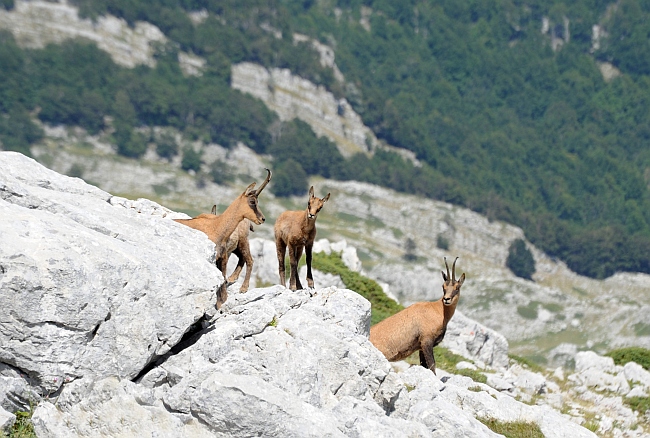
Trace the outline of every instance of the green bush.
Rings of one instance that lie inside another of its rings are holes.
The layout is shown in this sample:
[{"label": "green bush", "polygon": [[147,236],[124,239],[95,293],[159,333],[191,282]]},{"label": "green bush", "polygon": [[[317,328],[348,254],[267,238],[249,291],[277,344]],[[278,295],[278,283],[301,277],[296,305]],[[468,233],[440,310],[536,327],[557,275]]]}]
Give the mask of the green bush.
[{"label": "green bush", "polygon": [[233,179],[229,166],[227,164],[217,160],[211,164],[210,169],[210,176],[213,182],[222,185]]},{"label": "green bush", "polygon": [[202,162],[202,151],[196,152],[193,147],[188,147],[183,150],[183,154],[181,164],[181,168],[186,171],[192,171],[197,172],[200,170]]},{"label": "green bush", "polygon": [[510,245],[506,262],[506,266],[517,276],[525,279],[532,280],[532,276],[535,271],[535,262],[531,252],[528,249],[523,239],[517,239]]},{"label": "green bush", "polygon": [[145,137],[140,133],[134,131],[130,126],[123,124],[118,124],[113,135],[116,141],[118,154],[131,158],[139,158],[147,151],[147,145]]},{"label": "green bush", "polygon": [[626,347],[611,351],[605,354],[607,356],[612,357],[616,365],[624,365],[629,362],[635,362],[647,370],[650,370],[650,350],[639,347]]},{"label": "green bush", "polygon": [[286,161],[278,163],[275,167],[274,172],[274,182],[271,186],[271,189],[276,196],[282,197],[297,196],[306,194],[308,189],[308,182],[307,175],[300,163],[292,159],[287,159]]},{"label": "green bush", "polygon": [[161,133],[160,137],[156,143],[156,151],[159,156],[168,160],[170,160],[179,153],[179,148],[173,135],[166,133]]}]

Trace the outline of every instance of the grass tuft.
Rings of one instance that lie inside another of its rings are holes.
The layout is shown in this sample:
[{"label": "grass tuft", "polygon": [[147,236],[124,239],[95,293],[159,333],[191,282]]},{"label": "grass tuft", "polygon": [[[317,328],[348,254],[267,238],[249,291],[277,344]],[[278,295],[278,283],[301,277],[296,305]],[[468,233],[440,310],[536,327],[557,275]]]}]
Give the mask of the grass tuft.
[{"label": "grass tuft", "polygon": [[29,412],[23,411],[18,411],[14,413],[16,416],[16,420],[10,431],[8,435],[5,433],[0,432],[0,436],[8,438],[36,438],[36,436],[33,425],[31,420],[33,413],[34,406],[32,406]]},{"label": "grass tuft", "polygon": [[491,418],[477,418],[491,430],[508,438],[545,438],[539,426],[535,423],[522,421],[510,422],[505,422]]}]

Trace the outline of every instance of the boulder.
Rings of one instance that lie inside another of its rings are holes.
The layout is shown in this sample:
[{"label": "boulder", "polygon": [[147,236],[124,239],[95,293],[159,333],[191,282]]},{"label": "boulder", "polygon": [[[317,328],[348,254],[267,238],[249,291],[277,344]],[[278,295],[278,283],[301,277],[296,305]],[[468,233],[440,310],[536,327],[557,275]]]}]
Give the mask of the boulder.
[{"label": "boulder", "polygon": [[59,391],[63,383],[85,376],[133,378],[152,360],[168,351],[178,343],[188,328],[214,310],[215,290],[223,280],[214,265],[214,246],[203,234],[163,217],[165,209],[149,201],[141,203],[143,208],[133,208],[120,202],[111,203],[111,195],[78,179],[61,175],[47,169],[33,160],[15,152],[0,152],[0,210],[3,218],[0,222],[0,309],[0,362],[9,366],[29,380],[42,396]]}]

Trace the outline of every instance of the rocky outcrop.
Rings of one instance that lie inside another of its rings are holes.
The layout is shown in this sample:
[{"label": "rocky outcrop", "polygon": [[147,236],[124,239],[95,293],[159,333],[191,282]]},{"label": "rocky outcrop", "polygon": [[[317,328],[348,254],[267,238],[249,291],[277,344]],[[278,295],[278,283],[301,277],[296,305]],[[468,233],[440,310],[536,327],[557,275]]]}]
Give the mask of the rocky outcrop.
[{"label": "rocky outcrop", "polygon": [[193,324],[201,320],[213,307],[213,298],[222,278],[213,266],[214,247],[199,233],[175,223],[164,217],[168,212],[152,203],[121,200],[78,179],[60,175],[17,153],[0,152],[0,208],[2,212],[0,256],[0,362],[17,372],[12,378],[22,378],[43,395],[54,393],[65,383],[85,376],[133,378],[153,359],[168,352]]},{"label": "rocky outcrop", "polygon": [[81,19],[78,15],[78,9],[68,4],[46,1],[34,1],[16,0],[14,8],[9,12],[0,8],[0,28],[8,30],[12,33],[20,45],[31,48],[41,48],[50,43],[60,43],[71,38],[83,38],[96,43],[99,48],[109,53],[116,63],[129,67],[143,64],[152,66],[156,63],[153,58],[154,51],[152,43],[166,41],[165,35],[155,26],[145,22],[138,22],[131,29],[126,21],[110,15],[100,16],[94,22],[90,19]]},{"label": "rocky outcrop", "polygon": [[38,437],[110,436],[147,435],[183,437],[218,436],[464,436],[487,437],[497,436],[474,417],[526,418],[537,422],[543,430],[562,430],[577,437],[594,435],[556,413],[523,404],[486,386],[470,390],[468,381],[456,378],[441,379],[419,366],[398,374],[368,340],[370,303],[352,291],[331,286],[294,292],[280,286],[252,289],[245,294],[233,293],[218,314],[214,309],[215,289],[222,280],[214,264],[213,246],[203,234],[169,220],[175,213],[153,202],[115,197],[77,179],[60,175],[17,153],[1,152],[0,157],[0,236],[0,289],[0,384],[2,407],[10,412],[39,396],[32,420]]}]

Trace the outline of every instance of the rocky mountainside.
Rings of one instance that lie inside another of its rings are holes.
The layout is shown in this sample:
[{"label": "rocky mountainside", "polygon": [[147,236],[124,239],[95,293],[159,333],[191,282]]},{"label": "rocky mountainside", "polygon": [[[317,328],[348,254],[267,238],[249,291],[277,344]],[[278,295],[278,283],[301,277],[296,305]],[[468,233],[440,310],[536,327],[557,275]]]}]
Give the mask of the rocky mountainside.
[{"label": "rocky mountainside", "polygon": [[[554,365],[562,364],[572,354],[581,349],[594,348],[602,352],[618,346],[635,345],[650,347],[650,326],[646,317],[650,308],[650,276],[641,274],[617,274],[601,282],[576,275],[529,244],[535,258],[537,270],[532,282],[516,278],[505,266],[508,248],[513,240],[524,236],[522,229],[498,222],[492,222],[473,212],[444,203],[420,199],[361,183],[316,180],[317,192],[329,190],[333,195],[319,220],[319,235],[337,240],[345,239],[359,251],[366,273],[384,284],[389,292],[404,304],[437,297],[439,291],[429,286],[438,278],[443,256],[461,256],[460,264],[470,277],[462,305],[467,315],[503,333],[508,339],[514,352]],[[183,146],[191,146],[203,152],[203,169],[197,176],[180,170],[178,157],[170,163],[157,157],[152,147],[141,162],[115,156],[109,134],[90,136],[78,129],[44,126],[47,137],[32,151],[38,160],[54,170],[79,176],[109,192],[131,198],[146,197],[191,214],[207,212],[215,202],[221,212],[246,184],[263,176],[263,168],[273,165],[271,158],[258,156],[242,144],[228,150],[216,144],[191,143],[172,132]],[[329,92],[283,69],[266,69],[250,62],[232,66],[232,86],[261,99],[284,120],[297,117],[308,123],[314,131],[335,141],[343,154],[361,150],[369,153],[382,146],[344,99],[337,99]],[[74,37],[90,38],[122,65],[153,64],[152,45],[165,41],[165,36],[152,24],[137,22],[132,29],[124,20],[109,16],[93,21],[79,18],[76,8],[66,3],[17,0],[12,11],[0,10],[0,27],[11,31],[22,45],[32,48]],[[262,207],[271,220],[286,208],[304,208],[304,199],[281,200],[266,192]],[[234,183],[225,186],[213,184],[206,176],[215,160],[225,163]],[[336,66],[333,50],[312,40],[321,56],[321,62],[334,70],[338,81],[345,81]],[[406,239],[416,242],[415,261],[406,262],[403,258]],[[186,63],[187,55],[180,53],[179,62],[196,74],[200,74],[201,59]],[[271,228],[262,226],[257,231],[259,237],[271,237]],[[303,40],[307,37],[295,34],[294,39]],[[416,161],[412,155],[404,152],[406,158]],[[201,20],[200,14],[192,19]]]},{"label": "rocky mountainside", "polygon": [[[438,376],[418,366],[397,372],[368,341],[370,303],[352,291],[322,284],[318,289],[292,292],[279,285],[253,289],[244,294],[233,293],[219,313],[214,308],[215,292],[222,280],[214,264],[212,245],[203,234],[171,221],[177,214],[151,201],[119,198],[76,179],[58,174],[17,153],[1,152],[0,157],[0,237],[0,300],[0,403],[4,411],[16,411],[36,402],[33,421],[38,437],[103,436],[126,436],[134,432],[170,436],[497,436],[476,418],[506,422],[523,421],[536,423],[547,437],[594,435],[551,407],[523,404],[504,391],[441,371]],[[495,349],[496,334],[459,315],[448,336],[449,342],[475,351],[478,337],[468,332],[482,331],[482,346],[495,352],[489,364],[475,357],[474,362],[499,382],[506,381],[502,350]],[[1,415],[11,424],[11,413]]]}]

